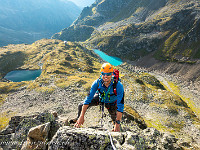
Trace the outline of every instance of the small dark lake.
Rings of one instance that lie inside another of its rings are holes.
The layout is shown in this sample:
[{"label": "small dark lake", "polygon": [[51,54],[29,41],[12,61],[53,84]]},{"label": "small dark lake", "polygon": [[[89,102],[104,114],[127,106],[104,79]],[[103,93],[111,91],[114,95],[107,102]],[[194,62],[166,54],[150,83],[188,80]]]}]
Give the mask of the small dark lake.
[{"label": "small dark lake", "polygon": [[41,75],[42,71],[43,70],[14,70],[16,71],[12,71],[7,74],[4,78],[5,78],[14,82],[28,81],[33,80],[34,80]]},{"label": "small dark lake", "polygon": [[110,56],[99,50],[95,49],[94,48],[94,52],[99,55],[102,59],[108,62],[114,66],[117,66],[123,63],[123,62],[120,58],[116,57]]}]

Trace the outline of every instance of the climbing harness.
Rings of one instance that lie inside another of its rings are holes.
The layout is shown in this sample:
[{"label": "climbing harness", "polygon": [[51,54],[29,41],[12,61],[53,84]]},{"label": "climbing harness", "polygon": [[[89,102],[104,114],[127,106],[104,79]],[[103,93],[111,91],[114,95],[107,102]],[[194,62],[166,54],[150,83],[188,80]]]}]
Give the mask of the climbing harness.
[{"label": "climbing harness", "polygon": [[[106,93],[103,91],[103,93],[100,93],[100,89],[98,89],[99,93],[100,106],[101,116],[101,127],[103,127],[103,117],[105,116],[104,109],[106,97],[108,97],[110,101],[110,93],[111,85],[109,85],[109,86]],[[113,81],[112,79],[111,82]]]}]

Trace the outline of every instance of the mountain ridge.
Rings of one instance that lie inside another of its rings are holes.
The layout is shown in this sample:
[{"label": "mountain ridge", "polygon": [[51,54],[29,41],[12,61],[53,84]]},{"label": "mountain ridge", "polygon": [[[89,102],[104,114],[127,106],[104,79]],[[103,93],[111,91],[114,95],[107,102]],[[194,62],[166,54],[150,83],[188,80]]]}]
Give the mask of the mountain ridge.
[{"label": "mountain ridge", "polygon": [[77,5],[78,6],[82,8],[89,6],[96,1],[94,0],[80,0],[82,1],[76,0],[69,0],[71,1]]},{"label": "mountain ridge", "polygon": [[[167,1],[163,0],[157,1],[151,0],[150,3],[143,1],[132,0],[120,1],[104,0],[106,1],[97,1],[89,7],[85,8],[77,20],[70,27],[63,30],[58,34],[54,35],[53,38],[56,38],[69,41],[86,41],[87,44],[99,49],[111,55],[114,55],[123,59],[131,60],[135,60],[148,54],[153,51],[157,51],[154,56],[157,59],[167,61],[174,61],[188,63],[195,63],[200,58],[199,51],[199,46],[198,42],[199,38],[199,5],[198,1]],[[75,34],[77,37],[73,37],[72,33],[74,32],[78,33],[82,25],[91,30],[87,31],[85,36]],[[70,31],[73,26],[75,31]],[[130,11],[129,11],[131,7],[135,7]],[[66,35],[70,33],[70,36]]]},{"label": "mountain ridge", "polygon": [[[150,2],[134,0],[128,0],[124,1],[120,0],[116,1],[108,0],[99,0],[90,6],[85,8],[75,22],[68,28],[63,29],[60,33],[54,35],[53,38],[70,41],[80,41],[91,48],[99,49],[109,55],[118,57],[125,61],[137,61],[133,64],[138,64],[138,66],[158,69],[153,61],[161,64],[165,62],[170,64],[174,62],[175,65],[185,67],[183,66],[192,65],[197,66],[193,74],[189,77],[184,79],[195,81],[199,81],[198,77],[200,70],[199,64],[198,62],[200,58],[200,44],[199,46],[200,34],[200,6],[199,2],[195,0],[191,1],[183,0],[169,1],[161,0],[157,1],[151,0]],[[186,77],[185,74],[178,71],[174,72],[180,76],[182,75]],[[152,62],[145,61],[145,58],[149,58]],[[152,63],[152,67],[148,65]],[[195,79],[191,76],[197,77]],[[139,61],[141,59],[144,61]]]}]

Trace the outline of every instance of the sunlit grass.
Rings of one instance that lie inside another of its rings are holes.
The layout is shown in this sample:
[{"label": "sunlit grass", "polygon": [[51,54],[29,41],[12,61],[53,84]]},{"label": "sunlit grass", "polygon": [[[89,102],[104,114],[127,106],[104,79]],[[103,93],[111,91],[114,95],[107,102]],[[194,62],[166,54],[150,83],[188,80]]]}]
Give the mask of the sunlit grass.
[{"label": "sunlit grass", "polygon": [[6,113],[1,113],[0,116],[0,131],[5,128],[8,124],[10,119],[10,117],[8,117],[7,118]]},{"label": "sunlit grass", "polygon": [[50,94],[54,92],[55,91],[55,87],[38,87],[40,88],[36,88],[36,91],[41,93]]},{"label": "sunlit grass", "polygon": [[11,92],[13,92],[26,85],[28,83],[26,82],[0,82],[0,92],[1,94],[5,94]]},{"label": "sunlit grass", "polygon": [[8,125],[11,118],[11,117],[15,115],[15,113],[13,113],[1,112],[0,115],[0,131],[6,128],[7,124]]},{"label": "sunlit grass", "polygon": [[184,101],[187,103],[188,107],[190,107],[192,111],[194,111],[196,115],[200,118],[200,109],[196,108],[194,102],[188,97],[186,97],[182,95],[178,86],[178,85],[175,84],[175,83],[168,81],[168,85],[169,83],[171,90],[172,88],[173,93],[177,95]]}]

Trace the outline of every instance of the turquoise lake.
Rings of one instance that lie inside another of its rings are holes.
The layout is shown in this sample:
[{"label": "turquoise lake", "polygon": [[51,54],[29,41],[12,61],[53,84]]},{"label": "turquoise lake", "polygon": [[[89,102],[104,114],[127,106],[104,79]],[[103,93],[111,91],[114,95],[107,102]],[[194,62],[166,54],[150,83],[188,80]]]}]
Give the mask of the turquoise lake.
[{"label": "turquoise lake", "polygon": [[116,57],[110,56],[99,50],[95,49],[93,51],[97,54],[104,60],[108,62],[114,66],[117,66],[123,63],[123,62],[120,58]]},{"label": "turquoise lake", "polygon": [[41,75],[42,71],[43,70],[14,70],[16,71],[12,71],[7,74],[4,78],[5,78],[14,82],[28,81],[33,80],[34,80]]}]

